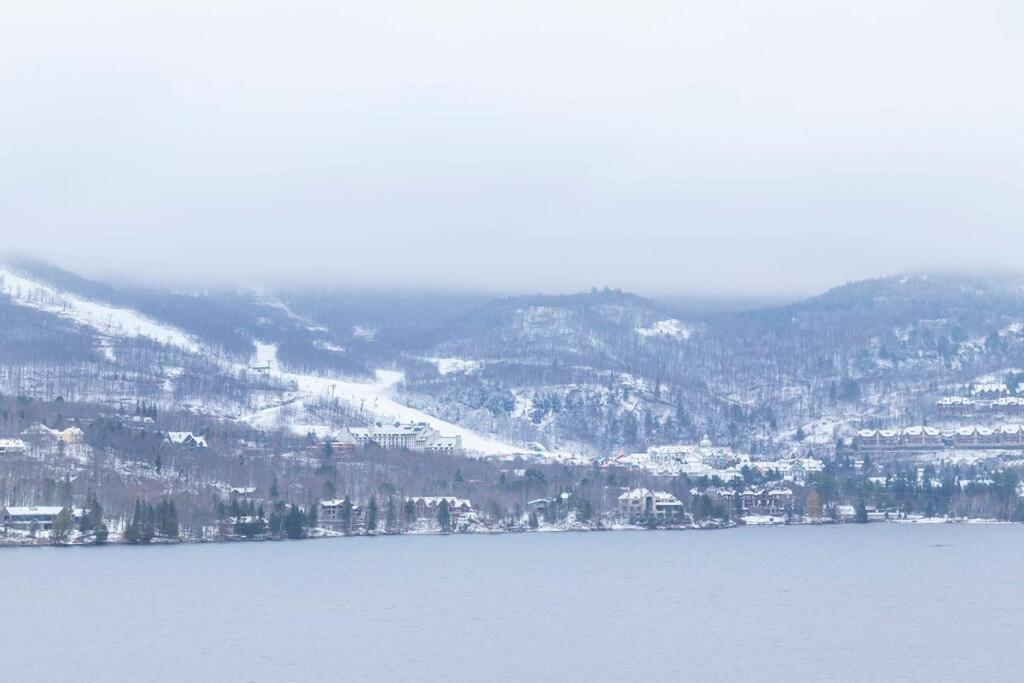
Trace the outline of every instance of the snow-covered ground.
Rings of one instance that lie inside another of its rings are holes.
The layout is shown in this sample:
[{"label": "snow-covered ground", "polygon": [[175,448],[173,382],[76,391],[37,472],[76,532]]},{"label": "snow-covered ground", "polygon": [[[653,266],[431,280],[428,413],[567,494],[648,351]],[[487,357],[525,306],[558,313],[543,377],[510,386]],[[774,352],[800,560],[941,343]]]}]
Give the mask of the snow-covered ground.
[{"label": "snow-covered ground", "polygon": [[[199,345],[181,330],[154,320],[135,311],[89,300],[19,274],[0,264],[0,292],[9,295],[14,303],[50,313],[95,330],[103,335],[111,337],[147,337],[163,343],[195,352],[199,351]],[[104,352],[112,358],[112,351],[107,347]]]},{"label": "snow-covered ground", "polygon": [[[242,418],[256,427],[272,428],[289,423],[290,410],[297,412],[302,400],[321,396],[336,398],[371,414],[380,421],[429,422],[443,434],[461,436],[465,450],[486,455],[499,455],[521,452],[522,448],[436,418],[424,412],[398,403],[391,396],[391,390],[403,377],[402,372],[378,370],[374,382],[357,382],[281,371],[276,359],[276,345],[257,343],[256,365],[270,365],[273,376],[296,384],[297,392],[274,404]],[[204,352],[201,344],[181,330],[150,318],[136,311],[90,300],[18,273],[6,266],[0,264],[0,292],[11,297],[12,302],[52,314],[93,329],[106,338],[145,337],[195,353]],[[327,433],[327,426],[300,423],[296,420],[289,426],[303,432]],[[442,358],[448,371],[468,371],[472,362]],[[170,368],[165,376],[164,391],[172,391],[181,369]],[[371,339],[376,331],[357,327],[355,335]],[[235,371],[245,371],[247,366],[220,361]],[[106,344],[103,351],[113,360],[113,350]]]},{"label": "snow-covered ground", "polygon": [[477,369],[481,366],[481,361],[462,359],[455,357],[431,357],[423,359],[435,364],[440,374],[445,375],[455,373],[470,373]]},{"label": "snow-covered ground", "polygon": [[[444,435],[461,436],[464,450],[487,455],[499,455],[524,451],[522,447],[516,446],[439,419],[424,412],[398,403],[391,396],[391,389],[403,379],[403,373],[395,371],[376,370],[376,381],[362,382],[330,378],[282,371],[277,363],[276,345],[256,342],[256,365],[270,365],[272,375],[285,381],[294,382],[300,394],[306,397],[322,396],[341,400],[372,415],[380,421],[427,422]],[[274,410],[283,410],[286,406],[278,406],[247,417],[246,420],[255,425],[272,418]],[[303,430],[318,431],[324,427],[316,425],[302,425]]]},{"label": "snow-covered ground", "polygon": [[666,336],[684,340],[688,339],[692,333],[692,329],[677,319],[666,319],[654,323],[648,327],[644,327],[636,328],[636,332],[641,336],[645,337]]}]

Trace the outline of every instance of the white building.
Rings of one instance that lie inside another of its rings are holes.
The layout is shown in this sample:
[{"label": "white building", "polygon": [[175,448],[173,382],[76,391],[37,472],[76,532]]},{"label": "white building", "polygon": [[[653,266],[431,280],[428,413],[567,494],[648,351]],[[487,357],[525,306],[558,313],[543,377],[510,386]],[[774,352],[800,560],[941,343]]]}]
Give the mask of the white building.
[{"label": "white building", "polygon": [[20,454],[25,453],[27,448],[26,443],[20,439],[5,438],[0,440],[0,454]]},{"label": "white building", "polygon": [[404,423],[396,422],[392,424],[377,424],[366,427],[349,427],[348,432],[358,445],[362,447],[374,445],[387,449],[399,449],[456,454],[463,453],[461,436],[443,436],[426,422],[412,423]]},{"label": "white building", "polygon": [[0,508],[0,526],[31,531],[33,527],[39,530],[47,531],[51,529],[55,519],[65,508],[58,506],[6,506]]}]

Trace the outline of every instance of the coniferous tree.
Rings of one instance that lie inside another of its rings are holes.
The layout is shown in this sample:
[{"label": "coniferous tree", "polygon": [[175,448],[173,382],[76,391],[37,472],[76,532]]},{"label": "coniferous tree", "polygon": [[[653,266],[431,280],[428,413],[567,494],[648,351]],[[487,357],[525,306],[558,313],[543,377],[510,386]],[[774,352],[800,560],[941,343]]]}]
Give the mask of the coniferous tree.
[{"label": "coniferous tree", "polygon": [[385,513],[385,531],[389,533],[394,532],[397,522],[397,512],[395,502],[393,497],[389,495]]},{"label": "coniferous tree", "polygon": [[343,501],[340,514],[341,516],[342,529],[347,534],[352,531],[353,511],[353,505],[347,495]]},{"label": "coniferous tree", "polygon": [[284,524],[286,536],[291,539],[299,539],[303,537],[305,533],[305,527],[306,517],[297,506],[293,504],[288,511],[284,518]]},{"label": "coniferous tree", "polygon": [[451,519],[449,505],[446,499],[442,499],[438,506],[437,519],[442,532],[451,532]]},{"label": "coniferous tree", "polygon": [[366,530],[370,532],[376,531],[378,524],[378,507],[375,496],[371,495],[368,502],[366,514]]},{"label": "coniferous tree", "polygon": [[70,510],[65,507],[61,511],[55,518],[51,526],[51,539],[54,544],[61,544],[66,543],[74,527],[74,522]]}]

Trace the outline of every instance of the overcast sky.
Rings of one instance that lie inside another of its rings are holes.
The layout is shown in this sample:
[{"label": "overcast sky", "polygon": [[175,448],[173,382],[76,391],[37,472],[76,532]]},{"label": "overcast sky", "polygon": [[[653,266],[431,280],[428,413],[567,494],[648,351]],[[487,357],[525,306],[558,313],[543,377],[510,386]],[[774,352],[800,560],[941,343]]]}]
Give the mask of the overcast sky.
[{"label": "overcast sky", "polygon": [[0,250],[26,252],[88,275],[153,279],[183,284],[357,284],[565,291],[610,284],[647,294],[807,294],[850,279],[937,267],[1008,267],[1024,265],[1024,2],[891,1],[513,2],[118,2],[5,2],[0,29]]}]

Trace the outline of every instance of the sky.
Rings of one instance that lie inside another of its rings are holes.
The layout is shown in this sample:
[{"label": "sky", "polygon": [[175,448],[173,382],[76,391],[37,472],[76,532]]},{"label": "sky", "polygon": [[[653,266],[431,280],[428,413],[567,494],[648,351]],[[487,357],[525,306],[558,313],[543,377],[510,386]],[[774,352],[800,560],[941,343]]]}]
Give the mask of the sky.
[{"label": "sky", "polygon": [[879,1],[467,2],[93,2],[4,3],[0,28],[0,251],[28,254],[87,275],[186,285],[403,286],[568,292],[606,284],[647,294],[782,295],[813,293],[846,281],[910,270],[1018,268],[1024,251],[1024,3],[977,0]]}]

